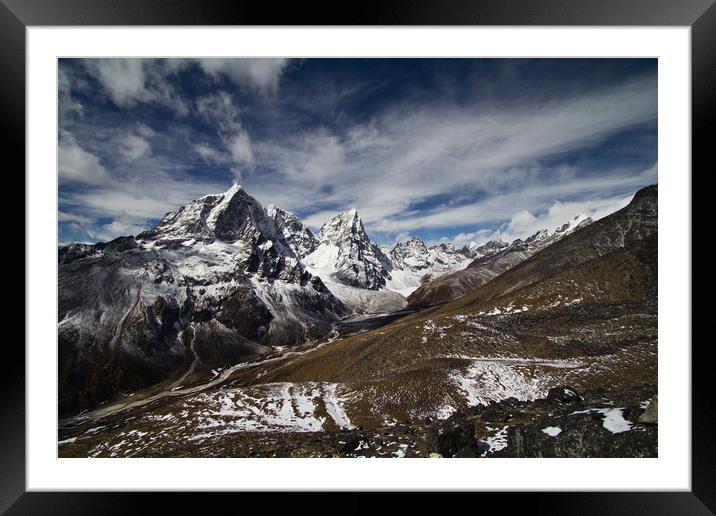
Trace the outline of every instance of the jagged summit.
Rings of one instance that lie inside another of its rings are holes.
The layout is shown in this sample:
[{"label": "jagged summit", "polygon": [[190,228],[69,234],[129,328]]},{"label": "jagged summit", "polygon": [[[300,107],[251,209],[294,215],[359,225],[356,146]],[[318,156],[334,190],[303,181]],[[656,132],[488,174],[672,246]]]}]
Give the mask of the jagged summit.
[{"label": "jagged summit", "polygon": [[362,221],[355,208],[351,208],[336,215],[323,224],[319,233],[319,241],[324,242],[331,243],[338,246],[342,240],[349,238],[364,240],[369,240]]},{"label": "jagged summit", "polygon": [[272,204],[265,209],[269,218],[270,218],[277,233],[281,235],[297,257],[302,259],[315,250],[320,243],[318,239],[309,228],[304,225],[295,215]]},{"label": "jagged summit", "polygon": [[413,236],[407,240],[396,243],[390,252],[390,256],[394,266],[397,269],[423,270],[430,266],[429,253],[427,246],[421,238],[417,236]]},{"label": "jagged summit", "polygon": [[[416,272],[429,272],[433,274],[444,273],[448,270],[466,266],[469,257],[460,250],[456,250],[451,243],[442,243],[428,247],[420,237],[413,236],[408,239],[397,243],[389,253],[395,269]],[[420,277],[413,287],[419,286]]]},{"label": "jagged summit", "polygon": [[377,290],[385,286],[386,280],[390,278],[390,272],[392,265],[389,258],[371,241],[366,232],[362,221],[356,209],[352,208],[336,215],[323,224],[318,236],[320,244],[314,253],[306,257],[306,262],[310,270],[319,275],[327,275],[343,284],[366,289]]},{"label": "jagged summit", "polygon": [[243,187],[235,183],[224,193],[207,195],[192,201],[173,212],[167,213],[155,228],[137,235],[138,240],[154,241],[157,245],[172,247],[190,241],[198,241],[208,243],[218,240],[226,242],[234,242],[240,239],[251,239],[251,233],[259,232],[265,223],[266,215],[260,203],[246,192]]},{"label": "jagged summit", "polygon": [[476,258],[493,254],[509,246],[509,242],[505,241],[500,237],[482,244],[478,244],[472,241],[469,246],[466,246],[466,251],[472,258]]}]

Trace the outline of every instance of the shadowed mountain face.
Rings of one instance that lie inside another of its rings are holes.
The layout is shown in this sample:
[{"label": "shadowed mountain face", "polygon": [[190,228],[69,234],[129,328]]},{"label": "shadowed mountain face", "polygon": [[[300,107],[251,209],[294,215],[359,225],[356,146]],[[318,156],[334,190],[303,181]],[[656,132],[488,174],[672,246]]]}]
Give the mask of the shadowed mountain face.
[{"label": "shadowed mountain face", "polygon": [[543,230],[537,232],[525,240],[518,239],[510,244],[500,241],[492,241],[474,250],[481,255],[462,270],[437,278],[421,286],[408,296],[409,305],[413,307],[426,307],[453,301],[466,293],[483,285],[526,259],[541,250],[555,243],[565,236],[587,226],[593,222],[591,218],[579,214],[572,220],[553,231]]},{"label": "shadowed mountain face", "polygon": [[59,250],[59,311],[58,315],[60,408],[62,414],[93,406],[102,401],[179,376],[184,371],[200,372],[253,358],[275,346],[293,345],[325,337],[346,309],[318,279],[305,270],[298,257],[315,247],[314,236],[294,217],[275,209],[267,210],[237,185],[224,194],[206,196],[166,215],[156,228],[134,237],[123,237],[106,244],[68,246]]}]

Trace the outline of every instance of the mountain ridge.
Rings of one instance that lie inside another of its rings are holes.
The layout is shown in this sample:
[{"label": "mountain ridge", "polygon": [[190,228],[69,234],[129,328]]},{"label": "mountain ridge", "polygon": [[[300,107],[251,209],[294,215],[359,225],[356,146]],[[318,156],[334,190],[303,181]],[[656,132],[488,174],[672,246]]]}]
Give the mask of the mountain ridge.
[{"label": "mountain ridge", "polygon": [[421,286],[408,296],[409,305],[415,307],[427,307],[451,301],[488,282],[540,250],[545,248],[571,233],[589,225],[593,222],[591,218],[579,213],[569,221],[552,230],[543,229],[539,230],[524,240],[518,238],[509,244],[501,240],[497,241],[491,241],[479,248],[488,253],[477,257],[463,269],[448,275],[442,276]]}]

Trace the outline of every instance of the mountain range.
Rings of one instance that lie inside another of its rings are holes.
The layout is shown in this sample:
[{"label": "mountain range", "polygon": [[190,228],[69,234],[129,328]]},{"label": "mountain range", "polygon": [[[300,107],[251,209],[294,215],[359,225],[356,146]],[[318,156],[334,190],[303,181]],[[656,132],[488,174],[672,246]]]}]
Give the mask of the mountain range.
[{"label": "mountain range", "polygon": [[[515,264],[454,300],[384,316],[364,316],[363,331],[356,331],[355,312],[332,293],[336,285],[381,296],[400,270],[425,275],[450,248],[426,248],[417,238],[383,251],[370,243],[356,213],[347,211],[330,220],[316,237],[291,216],[270,207],[264,210],[239,187],[225,195],[204,197],[169,215],[151,232],[92,246],[72,246],[60,249],[60,381],[61,413],[69,415],[84,407],[91,410],[65,419],[60,425],[60,456],[414,457],[655,457],[657,453],[658,229],[657,186],[640,189],[627,207],[594,222],[580,216],[555,230],[519,242],[492,244],[490,257],[465,258],[474,270],[501,259]],[[449,270],[453,262],[439,262]]]},{"label": "mountain range", "polygon": [[477,288],[526,259],[537,252],[549,246],[569,234],[592,223],[592,219],[582,214],[578,214],[571,220],[552,231],[544,229],[537,232],[524,240],[516,239],[510,244],[503,242],[494,243],[490,242],[484,246],[480,256],[470,263],[463,269],[441,277],[422,285],[408,296],[409,303],[414,306],[429,306],[454,300],[471,290]]},{"label": "mountain range", "polygon": [[542,230],[529,238],[509,243],[499,240],[457,249],[448,243],[428,247],[418,236],[397,244],[391,249],[382,249],[371,241],[356,210],[341,212],[323,224],[317,236],[294,215],[272,205],[265,208],[238,184],[221,194],[204,196],[164,216],[156,227],[132,237],[121,237],[107,243],[71,245],[59,248],[59,300],[58,311],[60,414],[69,414],[153,385],[183,382],[189,373],[198,374],[264,356],[286,346],[299,346],[327,339],[339,321],[353,316],[401,310],[409,303],[415,308],[453,300],[486,282],[571,233],[592,223],[581,215],[554,231]]}]

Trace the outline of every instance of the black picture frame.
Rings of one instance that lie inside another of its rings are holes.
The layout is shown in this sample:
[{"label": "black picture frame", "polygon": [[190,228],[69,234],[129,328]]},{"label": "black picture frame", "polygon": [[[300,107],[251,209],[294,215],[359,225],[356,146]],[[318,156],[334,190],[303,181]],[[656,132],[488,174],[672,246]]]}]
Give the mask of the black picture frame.
[{"label": "black picture frame", "polygon": [[[348,5],[313,3],[274,4],[243,1],[151,0],[0,0],[0,123],[5,160],[12,156],[14,167],[6,166],[5,195],[24,199],[25,144],[25,31],[28,26],[61,25],[451,25],[691,26],[692,113],[692,169],[701,168],[703,173],[713,169],[712,145],[707,131],[716,108],[716,7],[713,0],[466,0],[441,2],[385,0],[374,4],[363,2]],[[709,340],[693,346],[689,342],[668,344],[692,347],[692,490],[688,492],[556,493],[478,493],[481,508],[488,502],[524,505],[534,514],[716,514],[716,444],[711,425],[716,411],[710,379]],[[25,352],[16,340],[6,336],[0,394],[0,510],[12,514],[112,514],[147,511],[149,499],[160,497],[164,513],[186,504],[185,494],[166,494],[25,492]],[[366,512],[376,507],[375,494],[354,495],[341,512]],[[15,245],[14,259],[22,258],[25,276],[31,272],[26,269],[24,246]],[[260,495],[241,494],[242,503],[260,502]],[[14,288],[13,305],[29,310],[16,294],[25,290]],[[427,498],[414,493],[413,502],[429,509]],[[212,505],[235,495],[212,495]],[[298,505],[303,495],[292,493],[292,498]]]}]

